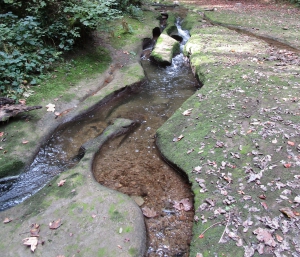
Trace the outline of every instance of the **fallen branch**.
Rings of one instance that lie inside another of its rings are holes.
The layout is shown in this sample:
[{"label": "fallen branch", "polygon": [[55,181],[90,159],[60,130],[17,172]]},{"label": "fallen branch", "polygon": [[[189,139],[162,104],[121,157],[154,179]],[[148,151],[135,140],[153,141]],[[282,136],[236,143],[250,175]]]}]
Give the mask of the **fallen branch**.
[{"label": "fallen branch", "polygon": [[224,235],[227,229],[230,219],[231,213],[229,213],[229,215],[227,223],[224,230],[218,243],[220,243],[221,242]]},{"label": "fallen branch", "polygon": [[9,98],[1,97],[0,100],[0,121],[5,121],[9,120],[9,118],[13,117],[20,113],[25,112],[31,111],[33,110],[42,108],[42,106],[27,106],[23,104],[15,104],[15,102],[14,100]]},{"label": "fallen branch", "polygon": [[223,223],[221,222],[217,222],[213,224],[204,230],[199,236],[199,238],[203,238],[204,237],[204,233],[208,230],[216,225]]}]

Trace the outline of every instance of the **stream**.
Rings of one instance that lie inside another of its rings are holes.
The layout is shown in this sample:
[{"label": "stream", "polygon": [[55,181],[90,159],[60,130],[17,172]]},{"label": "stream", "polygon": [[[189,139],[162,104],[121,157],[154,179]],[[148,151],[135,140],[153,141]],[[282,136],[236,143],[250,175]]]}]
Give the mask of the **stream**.
[{"label": "stream", "polygon": [[[96,137],[115,119],[120,117],[138,121],[140,125],[130,133],[111,140],[103,146],[97,155],[93,163],[93,173],[96,180],[103,185],[129,195],[134,198],[141,208],[152,208],[158,214],[152,218],[145,218],[149,244],[147,256],[188,256],[194,215],[194,210],[187,211],[175,209],[173,204],[187,198],[193,205],[193,196],[187,179],[164,162],[160,156],[155,144],[155,132],[178,108],[185,100],[193,94],[199,85],[183,55],[179,54],[173,58],[172,65],[163,67],[153,63],[145,57],[140,58],[147,80],[125,92],[120,92],[113,100],[99,106],[92,111],[58,127],[45,145],[40,150],[30,167],[13,183],[6,186],[5,190],[0,191],[0,210],[4,210],[22,202],[45,186],[54,176],[75,165],[79,160],[74,159],[81,145],[91,139]],[[178,21],[177,26],[179,34],[182,38],[181,49],[189,37],[188,31],[182,30]]]}]

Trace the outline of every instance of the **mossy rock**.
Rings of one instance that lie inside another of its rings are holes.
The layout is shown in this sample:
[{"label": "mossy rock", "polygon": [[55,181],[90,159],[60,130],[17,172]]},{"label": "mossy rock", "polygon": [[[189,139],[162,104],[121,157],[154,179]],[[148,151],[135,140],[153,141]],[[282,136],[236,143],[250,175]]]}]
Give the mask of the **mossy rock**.
[{"label": "mossy rock", "polygon": [[151,57],[156,61],[165,65],[169,65],[172,63],[172,59],[174,55],[180,51],[180,45],[178,41],[167,35],[163,34],[161,34],[157,41],[157,42],[154,49],[151,54]]}]

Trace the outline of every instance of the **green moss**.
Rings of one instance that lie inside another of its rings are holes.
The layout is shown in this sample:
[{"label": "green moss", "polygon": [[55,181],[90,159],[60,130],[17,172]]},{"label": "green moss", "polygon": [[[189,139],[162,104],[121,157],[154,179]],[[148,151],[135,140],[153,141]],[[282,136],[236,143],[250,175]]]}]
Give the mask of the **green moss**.
[{"label": "green moss", "polygon": [[113,204],[112,204],[109,209],[109,216],[112,221],[114,221],[119,222],[124,220],[124,218],[122,214],[123,213],[121,213],[117,210],[115,205]]},{"label": "green moss", "polygon": [[97,251],[97,256],[100,257],[106,257],[107,255],[107,250],[104,248],[100,248],[98,252]]},{"label": "green moss", "polygon": [[181,25],[184,30],[189,30],[189,31],[193,28],[195,24],[199,22],[199,15],[195,13],[189,12],[187,16],[184,19]]},{"label": "green moss", "polygon": [[133,227],[131,226],[127,226],[126,228],[125,226],[124,232],[127,233],[131,232],[133,229]]},{"label": "green moss", "polygon": [[137,249],[133,247],[131,247],[131,249],[130,247],[128,251],[131,256],[135,256],[138,257],[138,249]]},{"label": "green moss", "polygon": [[[12,158],[11,157],[8,161],[6,158],[1,157],[0,162],[1,166],[0,167],[0,178],[7,176],[11,176],[18,175],[23,167],[24,167],[25,163],[19,160]],[[2,162],[3,159],[3,164]]]},{"label": "green moss", "polygon": [[[89,78],[95,74],[103,72],[107,69],[109,64],[111,60],[108,50],[101,47],[89,50],[90,52],[78,55],[74,60],[70,61],[66,61],[62,63],[57,67],[55,72],[49,74],[47,79],[41,83],[41,86],[34,87],[35,94],[29,97],[27,101],[27,105],[36,105],[40,103],[44,99],[52,99],[58,97],[64,93],[68,88],[73,86],[81,80],[85,78]],[[74,95],[67,95],[63,97],[67,100],[71,100]]]},{"label": "green moss", "polygon": [[124,31],[122,24],[122,19],[112,21],[109,25],[111,28],[110,39],[109,39],[114,48],[120,49],[126,46],[140,43],[141,39],[140,35],[145,33],[146,30],[145,27],[148,28],[148,31],[151,35],[151,30],[155,27],[157,26],[157,21],[155,19],[155,14],[152,12],[144,11],[143,17],[143,21],[139,21],[128,16],[124,16],[124,18],[128,24],[132,29],[132,30],[133,31],[129,32]]}]

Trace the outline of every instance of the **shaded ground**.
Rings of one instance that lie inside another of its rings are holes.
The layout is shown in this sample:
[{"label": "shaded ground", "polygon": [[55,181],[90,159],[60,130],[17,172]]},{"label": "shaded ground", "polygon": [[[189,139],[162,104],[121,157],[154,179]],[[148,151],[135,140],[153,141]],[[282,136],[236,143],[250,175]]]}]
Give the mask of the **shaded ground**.
[{"label": "shaded ground", "polygon": [[[191,64],[197,76],[204,83],[203,88],[183,104],[181,108],[159,129],[157,143],[166,158],[187,172],[193,185],[196,213],[191,250],[191,256],[210,256],[214,255],[233,256],[273,255],[278,256],[299,256],[300,249],[298,219],[299,213],[299,184],[300,164],[299,149],[300,117],[299,119],[300,61],[298,54],[286,50],[273,47],[255,38],[239,34],[231,30],[211,25],[203,20],[203,14],[198,11],[190,14],[186,26],[191,26],[191,38],[184,49],[190,57]],[[211,15],[218,22],[226,23],[227,20],[220,20]],[[264,28],[264,35],[272,34]],[[296,23],[299,24],[299,16],[296,16]],[[231,15],[229,20],[239,16]],[[222,17],[226,17],[227,9]],[[265,12],[267,18],[270,12]],[[220,17],[224,11],[220,10]]]}]

